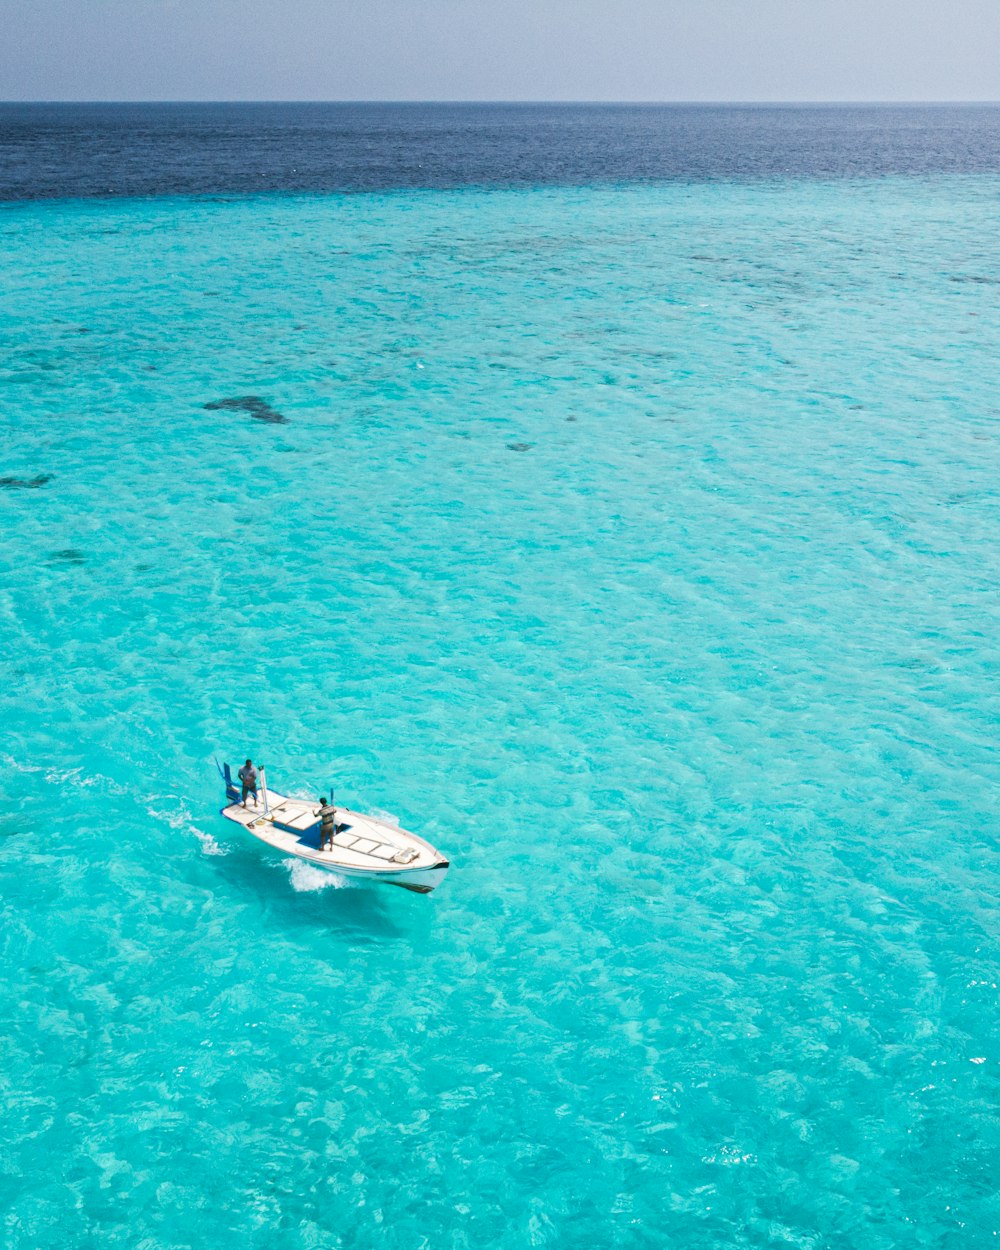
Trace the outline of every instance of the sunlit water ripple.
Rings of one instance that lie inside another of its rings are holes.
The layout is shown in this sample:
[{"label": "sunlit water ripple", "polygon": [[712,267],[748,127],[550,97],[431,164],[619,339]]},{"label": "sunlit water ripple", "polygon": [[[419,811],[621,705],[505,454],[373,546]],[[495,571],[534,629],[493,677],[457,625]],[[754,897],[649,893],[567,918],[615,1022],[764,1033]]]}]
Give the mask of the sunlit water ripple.
[{"label": "sunlit water ripple", "polygon": [[[0,581],[3,1016],[0,1229],[9,1247],[428,1247],[967,1247],[995,1244],[998,1068],[997,758],[999,181],[974,177],[236,199],[63,202],[2,210]],[[275,858],[221,821],[213,756],[254,753],[281,788],[386,810],[448,851],[453,873],[433,897],[359,888]]]}]

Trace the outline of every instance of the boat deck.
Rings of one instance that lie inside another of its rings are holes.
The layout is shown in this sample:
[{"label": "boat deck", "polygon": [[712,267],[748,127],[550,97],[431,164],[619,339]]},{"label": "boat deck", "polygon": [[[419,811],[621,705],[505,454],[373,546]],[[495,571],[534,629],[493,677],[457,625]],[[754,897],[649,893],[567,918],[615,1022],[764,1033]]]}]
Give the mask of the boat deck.
[{"label": "boat deck", "polygon": [[222,815],[243,827],[260,840],[280,851],[328,869],[381,874],[405,873],[432,867],[441,862],[438,853],[418,836],[344,807],[337,809],[337,830],[333,850],[319,850],[320,822],[315,813],[315,804],[281,795],[269,790],[269,813],[265,817],[262,799],[258,808],[234,802],[222,810]]}]

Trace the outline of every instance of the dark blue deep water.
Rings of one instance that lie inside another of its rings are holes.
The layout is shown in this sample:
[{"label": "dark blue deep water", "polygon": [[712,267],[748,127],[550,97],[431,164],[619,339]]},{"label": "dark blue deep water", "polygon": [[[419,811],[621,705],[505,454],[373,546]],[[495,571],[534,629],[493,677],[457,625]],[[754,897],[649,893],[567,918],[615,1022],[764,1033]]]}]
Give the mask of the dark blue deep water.
[{"label": "dark blue deep water", "polygon": [[791,177],[828,178],[1000,172],[1000,106],[767,106],[423,104],[142,104],[0,104],[0,199],[301,191],[381,190],[426,187],[549,185]]},{"label": "dark blue deep water", "polygon": [[[983,1250],[1000,1246],[1000,595],[1000,270],[998,109],[223,105],[0,106],[0,1250]],[[400,821],[450,856],[449,878],[429,897],[357,883],[274,853],[223,818],[215,754],[238,762],[252,753],[276,788]]]}]

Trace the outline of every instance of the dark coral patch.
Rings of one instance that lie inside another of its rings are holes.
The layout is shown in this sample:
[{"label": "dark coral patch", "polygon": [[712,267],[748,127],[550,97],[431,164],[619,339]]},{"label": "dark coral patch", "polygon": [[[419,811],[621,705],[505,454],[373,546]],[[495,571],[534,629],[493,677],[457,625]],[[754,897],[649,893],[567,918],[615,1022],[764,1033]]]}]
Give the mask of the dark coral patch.
[{"label": "dark coral patch", "polygon": [[534,443],[517,442],[513,443],[508,443],[507,448],[512,451],[523,452],[530,450],[534,447]]},{"label": "dark coral patch", "polygon": [[10,476],[0,477],[0,488],[13,489],[36,489],[48,483],[51,479],[51,475],[41,474],[30,479],[26,479]]},{"label": "dark coral patch", "polygon": [[271,424],[282,424],[287,423],[287,418],[258,396],[249,395],[241,397],[223,399],[207,403],[203,406],[207,410],[240,411],[245,412],[256,420]]},{"label": "dark coral patch", "polygon": [[84,553],[74,548],[57,550],[52,553],[50,558],[53,562],[57,562],[65,564],[82,565],[85,561]]}]

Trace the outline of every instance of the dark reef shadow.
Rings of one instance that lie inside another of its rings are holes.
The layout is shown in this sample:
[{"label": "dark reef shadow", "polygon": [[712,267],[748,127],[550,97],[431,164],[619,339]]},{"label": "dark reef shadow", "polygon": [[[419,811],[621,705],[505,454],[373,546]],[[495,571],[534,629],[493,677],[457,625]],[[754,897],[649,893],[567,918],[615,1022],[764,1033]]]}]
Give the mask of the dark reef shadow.
[{"label": "dark reef shadow", "polygon": [[0,488],[9,489],[37,489],[52,480],[49,474],[40,474],[30,479],[19,478],[11,476],[0,477]]},{"label": "dark reef shadow", "polygon": [[85,554],[78,549],[72,548],[56,550],[50,554],[49,559],[50,563],[81,565],[85,563]]},{"label": "dark reef shadow", "polygon": [[250,415],[253,419],[270,424],[283,424],[288,423],[288,419],[282,414],[273,408],[264,400],[258,396],[250,395],[240,397],[230,398],[204,403],[204,409],[211,411],[241,411]]}]

